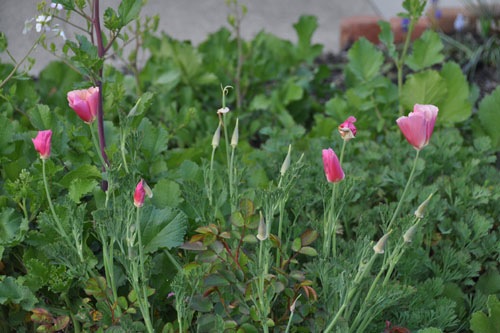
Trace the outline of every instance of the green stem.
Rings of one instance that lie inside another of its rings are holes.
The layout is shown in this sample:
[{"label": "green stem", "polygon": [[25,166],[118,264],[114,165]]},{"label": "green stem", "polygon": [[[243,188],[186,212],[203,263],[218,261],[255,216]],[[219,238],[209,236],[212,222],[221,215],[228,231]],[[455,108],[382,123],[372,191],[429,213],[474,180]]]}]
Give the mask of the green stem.
[{"label": "green stem", "polygon": [[325,329],[324,333],[328,333],[333,329],[341,315],[349,304],[353,296],[358,292],[357,288],[358,288],[362,280],[370,270],[377,255],[377,253],[374,253],[369,261],[364,268],[361,262],[358,268],[358,271],[351,286],[350,286],[346,297],[345,297],[341,306],[334,317],[330,322],[326,329]]},{"label": "green stem", "polygon": [[[125,152],[125,148],[126,134],[124,133],[122,133],[121,137],[121,141],[120,146],[121,154],[124,165],[125,170],[128,175],[129,172],[128,165],[126,159]],[[103,162],[104,161],[101,155],[101,162]],[[96,147],[97,149],[97,146]]]},{"label": "green stem", "polygon": [[97,140],[92,123],[89,123],[90,130],[93,143],[101,162],[102,166],[107,170],[107,164],[105,161],[100,149],[99,143]]},{"label": "green stem", "polygon": [[167,256],[172,263],[174,265],[178,272],[182,271],[182,267],[181,266],[178,262],[168,250],[165,252]]},{"label": "green stem", "polygon": [[140,207],[136,207],[136,226],[138,243],[139,263],[139,267],[138,276],[137,280],[140,281],[140,285],[136,291],[141,311],[144,318],[145,324],[147,329],[149,333],[153,333],[154,331],[150,316],[148,299],[147,294],[147,290],[145,268],[144,270],[145,264],[144,251],[142,243],[142,238],[140,222]]},{"label": "green stem", "polygon": [[213,204],[213,186],[214,178],[213,180],[214,175],[213,171],[214,161],[215,152],[217,148],[214,146],[213,146],[210,163],[209,179],[208,197],[210,205],[211,207]]},{"label": "green stem", "polygon": [[336,238],[335,227],[338,215],[339,214],[335,214],[335,203],[336,195],[337,183],[332,183],[332,192],[330,204],[328,208],[327,219],[324,228],[324,233],[323,254],[325,259],[330,256],[330,250],[332,250],[333,255],[336,256]]},{"label": "green stem", "polygon": [[230,176],[230,180],[229,178],[230,184],[230,191],[231,195],[230,200],[231,202],[232,212],[236,210],[237,202],[237,188],[235,183],[236,175],[236,171],[234,167],[234,163],[235,147],[232,147],[231,151],[230,162],[230,170],[229,168]]},{"label": "green stem", "polygon": [[415,172],[420,150],[417,150],[417,151],[411,171],[407,182],[399,201],[397,206],[392,216],[388,226],[386,230],[391,230],[393,224],[401,208],[404,198],[406,195],[408,189],[413,179],[414,173]]}]

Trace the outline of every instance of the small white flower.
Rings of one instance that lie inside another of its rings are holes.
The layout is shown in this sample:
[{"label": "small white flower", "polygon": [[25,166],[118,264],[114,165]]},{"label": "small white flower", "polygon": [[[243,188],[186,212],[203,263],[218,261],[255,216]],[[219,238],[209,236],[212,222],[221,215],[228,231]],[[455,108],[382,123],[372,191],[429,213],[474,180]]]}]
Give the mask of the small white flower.
[{"label": "small white flower", "polygon": [[51,31],[51,29],[49,25],[47,24],[52,20],[52,16],[39,15],[36,19],[36,24],[35,28],[37,32],[41,32],[43,27],[43,30],[44,28],[46,32]]},{"label": "small white flower", "polygon": [[222,108],[218,109],[217,114],[224,114],[229,112],[231,110],[227,107]]},{"label": "small white flower", "polygon": [[63,9],[63,8],[62,4],[58,3],[54,3],[54,2],[49,5],[51,6],[49,7],[54,8],[59,11]]}]

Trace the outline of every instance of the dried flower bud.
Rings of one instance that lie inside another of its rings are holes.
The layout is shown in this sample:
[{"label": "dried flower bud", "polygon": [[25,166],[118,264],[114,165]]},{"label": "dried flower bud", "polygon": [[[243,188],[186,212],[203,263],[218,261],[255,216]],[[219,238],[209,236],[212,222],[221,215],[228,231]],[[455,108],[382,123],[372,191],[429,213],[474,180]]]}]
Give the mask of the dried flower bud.
[{"label": "dried flower bud", "polygon": [[389,232],[382,236],[373,248],[374,252],[378,254],[383,254],[385,251],[385,246],[388,238],[392,231],[389,231]]},{"label": "dried flower bud", "polygon": [[288,169],[290,165],[291,159],[291,149],[292,147],[290,143],[288,150],[288,152],[282,165],[280,171],[281,176],[285,176],[284,175]]},{"label": "dried flower bud", "polygon": [[418,223],[416,223],[407,230],[403,236],[404,242],[407,243],[411,243],[413,238],[416,231],[416,229],[418,225]]},{"label": "dried flower bud", "polygon": [[425,201],[420,204],[420,205],[414,213],[417,218],[422,219],[424,216],[424,212],[434,193],[431,193]]},{"label": "dried flower bud", "polygon": [[219,124],[213,136],[212,141],[212,146],[214,149],[218,147],[220,142],[220,140],[221,124],[219,121]]},{"label": "dried flower bud", "polygon": [[267,227],[265,221],[263,217],[262,212],[260,212],[260,219],[259,223],[258,230],[257,238],[261,241],[263,241],[267,239],[269,235],[268,236]]},{"label": "dried flower bud", "polygon": [[228,113],[231,110],[227,107],[222,108],[218,109],[217,114],[221,115],[222,114]]},{"label": "dried flower bud", "polygon": [[233,149],[238,145],[239,135],[238,124],[239,126],[239,119],[237,118],[236,120],[236,124],[233,132],[230,145],[234,148]]}]

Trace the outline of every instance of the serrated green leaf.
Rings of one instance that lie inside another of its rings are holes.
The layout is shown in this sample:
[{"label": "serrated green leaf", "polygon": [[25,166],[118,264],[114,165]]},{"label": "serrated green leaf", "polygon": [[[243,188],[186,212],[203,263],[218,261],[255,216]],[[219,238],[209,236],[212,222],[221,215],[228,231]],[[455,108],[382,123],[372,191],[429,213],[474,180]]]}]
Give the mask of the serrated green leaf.
[{"label": "serrated green leaf", "polygon": [[118,12],[123,26],[127,25],[129,23],[133,20],[138,18],[142,5],[142,1],[132,0],[123,0],[120,4],[118,8]]},{"label": "serrated green leaf", "polygon": [[144,250],[147,253],[152,253],[162,248],[170,249],[182,244],[184,240],[184,236],[186,232],[187,224],[187,218],[185,214],[179,211],[169,208],[161,209],[161,210],[150,207],[147,209],[142,209],[141,219],[141,223],[143,230],[142,234]]},{"label": "serrated green leaf", "polygon": [[448,91],[446,98],[438,105],[439,109],[439,113],[438,122],[447,124],[451,124],[465,120],[469,118],[472,112],[472,106],[469,99],[469,85],[465,76],[462,72],[460,67],[458,64],[451,62],[447,62],[443,67],[440,74],[444,81]]},{"label": "serrated green leaf", "polygon": [[443,62],[444,58],[442,51],[444,46],[443,45],[441,39],[437,33],[429,29],[424,32],[422,36],[414,42],[413,47],[413,51],[406,59],[406,63],[411,69],[415,71],[419,71],[435,64]]},{"label": "serrated green leaf", "polygon": [[142,142],[142,147],[147,155],[147,156],[152,158],[157,156],[168,148],[169,137],[168,133],[163,126],[159,125],[153,125],[150,119],[144,118],[141,123],[139,127],[139,131],[141,132],[143,137]]},{"label": "serrated green leaf", "polygon": [[323,46],[318,44],[312,45],[312,37],[318,26],[317,17],[308,15],[304,15],[300,17],[298,22],[293,25],[298,37],[297,49],[298,57],[307,61],[311,61],[322,53]]},{"label": "serrated green leaf", "polygon": [[413,75],[409,75],[407,80],[403,86],[402,97],[401,97],[403,106],[407,109],[412,110],[414,105],[415,104],[433,104],[439,107],[439,103],[446,97],[448,91],[445,82],[439,74],[438,72],[432,70],[428,70]]},{"label": "serrated green leaf", "polygon": [[98,186],[98,182],[96,180],[90,179],[83,179],[79,178],[81,179],[76,179],[72,181],[69,187],[69,191],[68,195],[71,200],[76,203],[80,203],[80,198],[86,194],[90,193]]},{"label": "serrated green leaf", "polygon": [[152,97],[153,99],[154,94],[150,92],[146,92],[139,98],[134,106],[130,111],[128,114],[128,117],[133,117],[141,115],[148,109],[152,102]]},{"label": "serrated green leaf", "polygon": [[500,103],[500,87],[498,87],[490,94],[483,98],[479,105],[478,114],[479,119],[481,124],[486,132],[490,138],[492,142],[492,146],[499,150],[500,146],[500,111],[499,107]]},{"label": "serrated green leaf", "polygon": [[171,180],[166,179],[162,179],[157,183],[153,189],[153,196],[152,201],[154,205],[158,208],[170,207],[173,208],[177,207],[182,201],[182,197],[180,188],[179,184]]},{"label": "serrated green leaf", "polygon": [[384,60],[384,57],[381,51],[379,50],[365,38],[361,38],[352,46],[348,53],[349,62],[347,66],[360,81],[368,81],[374,78],[379,72]]}]

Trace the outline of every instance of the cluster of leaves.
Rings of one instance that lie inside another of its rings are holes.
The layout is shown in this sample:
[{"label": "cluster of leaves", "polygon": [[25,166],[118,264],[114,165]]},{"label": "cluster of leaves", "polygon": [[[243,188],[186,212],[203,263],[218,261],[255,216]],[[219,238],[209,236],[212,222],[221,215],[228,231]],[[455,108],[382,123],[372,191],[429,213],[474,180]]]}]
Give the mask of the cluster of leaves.
[{"label": "cluster of leaves", "polygon": [[[424,150],[402,211],[410,212],[431,193],[435,195],[426,212],[426,221],[392,275],[393,284],[377,293],[367,331],[380,332],[388,319],[397,325],[428,332],[469,330],[479,331],[494,324],[498,304],[490,295],[500,293],[498,225],[500,188],[494,153],[500,146],[498,111],[499,89],[481,101],[478,114],[472,115],[472,90],[457,64],[446,59],[438,34],[428,30],[413,45],[404,62],[406,74],[400,90],[389,69],[400,60],[388,24],[382,24],[382,50],[363,39],[352,45],[344,71],[345,87],[328,86],[331,64],[314,64],[323,47],[310,42],[318,21],[305,15],[294,25],[298,38],[297,45],[264,32],[249,41],[240,41],[225,27],[210,36],[198,47],[141,29],[134,32],[151,56],[140,70],[131,56],[125,72],[106,66],[104,72],[105,131],[112,168],[106,175],[110,187],[106,196],[99,187],[103,176],[86,127],[67,106],[66,92],[84,84],[85,78],[58,62],[48,65],[34,82],[18,75],[2,87],[0,109],[0,274],[0,331],[27,331],[26,313],[41,332],[69,329],[71,313],[89,331],[120,329],[127,331],[144,331],[135,294],[127,282],[127,258],[120,250],[127,237],[126,220],[130,219],[132,189],[140,176],[147,177],[155,196],[142,214],[142,236],[150,273],[148,296],[154,310],[155,329],[173,331],[177,329],[252,332],[263,323],[255,297],[260,242],[256,237],[261,211],[269,211],[268,217],[283,220],[284,230],[280,239],[276,223],[270,233],[271,272],[264,277],[264,290],[271,303],[268,323],[282,330],[290,318],[297,332],[322,330],[341,301],[359,263],[371,249],[371,240],[378,239],[384,222],[402,190],[411,165],[410,148],[394,128],[399,104],[407,111],[416,103],[436,105],[440,108],[437,127],[430,145]],[[338,257],[328,261],[318,259],[315,244],[322,221],[326,188],[319,157],[321,148],[330,146],[338,124],[351,114],[358,118],[358,137],[349,143],[344,168],[349,179],[341,192],[344,203]],[[238,94],[229,94],[227,103],[240,106],[227,117],[228,124],[238,116],[241,130],[237,163],[238,207],[230,210],[224,154],[216,154],[215,206],[207,204],[206,179],[212,134],[218,123],[219,85],[238,82]],[[46,208],[41,167],[31,142],[36,130],[53,129],[52,155],[47,164],[53,197],[64,227],[83,242],[84,263],[58,236]],[[100,238],[99,227],[117,239],[115,277],[121,295],[115,301],[103,275],[103,254],[107,241]],[[82,36],[66,48],[73,51],[84,74],[92,77],[100,65],[96,49]],[[139,11],[134,1],[124,1],[118,9],[105,11],[105,24],[114,39]],[[274,180],[289,143],[309,161],[287,173],[291,185],[284,193]],[[394,240],[410,225],[409,213],[404,215],[394,235]],[[8,75],[14,66],[0,63],[0,78]],[[185,265],[177,275],[171,257]],[[83,5],[82,1],[61,1],[66,7]],[[377,263],[368,277],[373,280],[381,263]],[[349,323],[340,323],[338,329],[349,332]],[[348,311],[354,315],[361,309],[354,305]],[[268,208],[281,201],[283,209]],[[490,317],[480,312],[489,305]],[[110,199],[112,210],[102,203]],[[168,251],[182,244],[177,253]],[[183,243],[186,227],[189,235]]]}]

